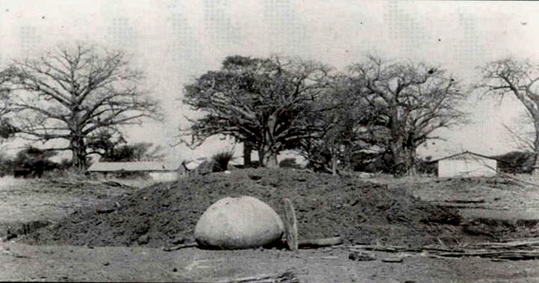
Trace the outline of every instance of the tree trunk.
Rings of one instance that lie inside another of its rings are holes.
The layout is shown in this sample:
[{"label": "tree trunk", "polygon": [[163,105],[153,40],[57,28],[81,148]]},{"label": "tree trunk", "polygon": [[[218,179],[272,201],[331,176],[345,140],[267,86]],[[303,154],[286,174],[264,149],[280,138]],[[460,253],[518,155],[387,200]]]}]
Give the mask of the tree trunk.
[{"label": "tree trunk", "polygon": [[406,154],[403,149],[401,140],[402,139],[398,138],[395,140],[391,141],[389,146],[393,160],[393,175],[398,176],[400,176],[406,173],[406,167],[407,161]]},{"label": "tree trunk", "polygon": [[538,177],[539,177],[539,121],[536,121],[535,125],[535,134],[533,158],[534,158],[535,162],[533,162],[533,166],[532,171],[533,176]]},{"label": "tree trunk", "polygon": [[80,172],[81,172],[85,171],[87,166],[86,161],[86,148],[84,142],[84,138],[81,136],[77,136],[73,137],[70,143],[71,143],[72,157],[72,164],[73,168]]},{"label": "tree trunk", "polygon": [[252,167],[251,154],[253,148],[251,143],[247,142],[244,142],[243,154],[244,162],[244,168],[248,168]]},{"label": "tree trunk", "polygon": [[412,147],[406,150],[406,157],[405,170],[408,176],[413,176],[417,175],[416,152],[416,148]]},{"label": "tree trunk", "polygon": [[275,147],[275,140],[274,133],[276,125],[277,117],[271,115],[268,119],[268,123],[267,128],[264,134],[264,143],[259,149],[259,159],[262,166],[268,168],[278,168],[278,162],[277,158],[278,152]]},{"label": "tree trunk", "polygon": [[353,171],[352,164],[352,154],[353,156],[352,150],[351,143],[347,143],[345,146],[344,151],[345,149],[345,157],[344,157],[346,172],[347,170],[348,174],[352,174],[354,170]]},{"label": "tree trunk", "polygon": [[271,168],[278,168],[278,164],[277,157],[278,153],[274,151],[268,146],[262,146],[259,150],[259,158],[260,164],[262,167]]},{"label": "tree trunk", "polygon": [[336,176],[338,172],[337,173],[338,158],[337,149],[333,148],[332,149],[331,163],[332,169],[332,175]]},{"label": "tree trunk", "polygon": [[389,146],[393,159],[393,168],[392,172],[394,176],[401,176],[407,173],[406,171],[407,163],[407,156],[405,150],[405,139],[403,131],[405,131],[405,125],[401,119],[399,112],[399,108],[395,102],[390,112],[391,117],[390,122],[391,139],[389,142]]},{"label": "tree trunk", "polygon": [[338,157],[334,156],[332,158],[332,175],[335,176],[338,174],[337,169],[337,158]]}]

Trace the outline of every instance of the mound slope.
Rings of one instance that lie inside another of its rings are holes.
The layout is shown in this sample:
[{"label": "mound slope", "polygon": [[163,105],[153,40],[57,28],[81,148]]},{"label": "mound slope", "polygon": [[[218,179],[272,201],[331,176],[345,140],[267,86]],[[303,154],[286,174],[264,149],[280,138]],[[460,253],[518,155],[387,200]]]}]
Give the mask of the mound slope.
[{"label": "mound slope", "polygon": [[267,203],[283,216],[282,198],[289,198],[295,205],[300,239],[340,236],[348,243],[371,243],[419,245],[433,243],[437,238],[458,238],[460,217],[454,210],[432,206],[411,196],[402,189],[390,189],[384,185],[373,184],[349,177],[342,177],[291,170],[249,169],[235,171],[230,174],[218,173],[202,176],[189,177],[176,182],[159,184],[142,189],[126,196],[114,198],[107,205],[79,210],[56,224],[42,229],[24,237],[23,241],[35,244],[55,244],[101,246],[133,246],[142,245],[154,247],[167,246],[193,240],[193,234],[196,223],[207,207],[222,197],[253,196]]}]

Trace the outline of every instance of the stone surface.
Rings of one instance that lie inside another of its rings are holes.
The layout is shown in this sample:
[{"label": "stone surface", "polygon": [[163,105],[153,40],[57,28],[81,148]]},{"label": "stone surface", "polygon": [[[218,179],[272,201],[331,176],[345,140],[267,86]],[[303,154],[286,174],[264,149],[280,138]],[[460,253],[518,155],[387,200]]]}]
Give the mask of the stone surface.
[{"label": "stone surface", "polygon": [[276,212],[267,204],[255,198],[246,196],[235,198],[228,197],[220,200],[210,206],[201,217],[195,228],[195,238],[200,245],[211,248],[228,249],[239,249],[259,247],[269,244],[281,238],[284,230],[284,226],[282,221]]}]

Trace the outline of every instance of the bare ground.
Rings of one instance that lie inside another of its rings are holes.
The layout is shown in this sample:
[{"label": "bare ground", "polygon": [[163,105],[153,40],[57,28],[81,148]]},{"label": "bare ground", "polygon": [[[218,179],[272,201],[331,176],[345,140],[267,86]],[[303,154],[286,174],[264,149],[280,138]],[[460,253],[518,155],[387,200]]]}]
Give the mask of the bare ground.
[{"label": "bare ground", "polygon": [[[278,274],[290,269],[294,270],[301,282],[539,282],[539,264],[538,260],[514,261],[500,261],[482,258],[435,258],[425,253],[392,253],[374,252],[376,260],[359,262],[348,259],[350,240],[346,246],[333,249],[302,250],[297,254],[280,250],[208,251],[191,248],[166,253],[157,245],[138,246],[138,241],[131,245],[98,247],[69,245],[32,245],[11,240],[0,242],[0,280],[65,281],[144,281],[211,282],[235,279],[264,274]],[[53,222],[49,227],[62,223],[65,216],[84,207],[94,209],[118,198],[128,198],[143,192],[117,183],[84,182],[84,186],[61,181],[49,182],[11,180],[0,187],[0,218],[4,228],[13,223],[24,223],[43,220]],[[404,190],[426,201],[447,205],[462,204],[454,201],[484,199],[484,202],[468,204],[471,208],[461,208],[467,221],[487,216],[518,221],[524,215],[526,220],[533,220],[537,208],[534,204],[537,199],[536,189],[505,182],[486,180],[391,180],[384,181],[391,190],[396,189]],[[276,174],[281,183],[271,182],[270,173],[256,174],[255,189],[266,186],[276,188],[270,191],[280,198],[279,186],[291,183],[280,174]],[[483,240],[485,236],[469,235],[460,231],[453,236],[462,238],[456,242],[464,244],[478,237]],[[415,228],[411,230],[424,232],[411,236],[434,240],[429,233],[440,233],[439,228],[434,231]],[[423,241],[403,239],[407,234],[394,233],[398,243],[419,243]],[[383,262],[382,258],[402,258],[400,263]],[[529,236],[536,236],[534,225],[525,228]],[[344,199],[343,206],[335,210],[352,209],[344,206],[348,200]],[[344,184],[355,183],[356,180],[345,179]],[[213,183],[206,183],[200,178],[201,183],[211,188]],[[522,231],[512,231],[516,236],[523,235]],[[319,235],[332,235],[330,231]],[[330,176],[323,176],[322,183]],[[406,221],[402,224],[418,223]],[[374,235],[375,243],[379,235]],[[324,212],[333,212],[330,208]],[[380,244],[392,244],[388,241]],[[306,182],[300,178],[300,183]],[[313,203],[305,202],[309,206]]]},{"label": "bare ground", "polygon": [[535,261],[514,261],[496,262],[481,258],[447,259],[430,258],[423,255],[403,255],[402,263],[384,263],[382,259],[395,256],[394,254],[376,253],[378,259],[374,261],[359,262],[348,260],[349,252],[341,250],[324,251],[320,250],[313,251],[303,250],[296,254],[290,252],[273,250],[213,251],[206,251],[193,248],[174,252],[164,252],[159,249],[138,247],[98,247],[91,249],[86,247],[31,246],[12,243],[3,243],[3,249],[9,252],[0,252],[0,272],[2,281],[139,281],[196,282],[212,282],[229,281],[257,275],[276,274],[292,269],[301,282],[537,282],[539,278],[539,263]]}]

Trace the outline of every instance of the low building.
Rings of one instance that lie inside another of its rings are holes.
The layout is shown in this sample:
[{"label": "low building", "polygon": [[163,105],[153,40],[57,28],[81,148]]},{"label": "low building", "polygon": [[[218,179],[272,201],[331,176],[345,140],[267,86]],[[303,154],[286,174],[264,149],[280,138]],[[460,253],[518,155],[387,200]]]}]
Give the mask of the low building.
[{"label": "low building", "polygon": [[483,155],[467,151],[461,153],[449,156],[432,161],[437,163],[437,173],[438,177],[445,178],[463,177],[467,178],[472,177],[491,177],[497,175],[497,160],[493,158]]},{"label": "low building", "polygon": [[157,162],[145,161],[143,162],[97,162],[91,165],[88,170],[88,173],[106,177],[113,176],[111,177],[134,176],[147,176],[156,181],[171,181],[176,180],[187,172],[184,163],[164,162]]}]

